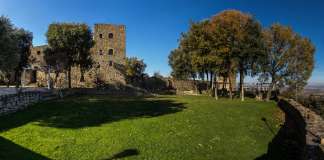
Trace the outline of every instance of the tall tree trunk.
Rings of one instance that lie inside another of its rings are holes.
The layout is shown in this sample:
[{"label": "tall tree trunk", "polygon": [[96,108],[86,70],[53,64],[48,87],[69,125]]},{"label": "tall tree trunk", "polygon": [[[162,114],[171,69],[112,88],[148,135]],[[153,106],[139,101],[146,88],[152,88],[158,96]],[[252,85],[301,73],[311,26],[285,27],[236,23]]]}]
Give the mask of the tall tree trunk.
[{"label": "tall tree trunk", "polygon": [[213,87],[213,82],[214,78],[213,80],[214,76],[214,75],[211,71],[210,73],[210,78],[211,76],[210,82],[211,90]]},{"label": "tall tree trunk", "polygon": [[51,89],[51,79],[50,72],[51,74],[50,68],[48,65],[47,77],[47,81],[48,89]]},{"label": "tall tree trunk", "polygon": [[7,81],[8,79],[7,84],[7,88],[11,87],[10,86],[10,82],[11,76],[8,72],[6,75]]},{"label": "tall tree trunk", "polygon": [[201,80],[204,81],[205,80],[205,76],[203,72],[203,71],[199,74],[201,74]]},{"label": "tall tree trunk", "polygon": [[241,101],[244,101],[244,72],[241,68],[240,70],[240,95]]},{"label": "tall tree trunk", "polygon": [[206,76],[206,80],[209,81],[209,76],[208,71],[205,71]]},{"label": "tall tree trunk", "polygon": [[262,81],[259,86],[258,84],[257,87],[257,93],[260,101],[261,100],[263,99],[262,83]]},{"label": "tall tree trunk", "polygon": [[16,71],[15,69],[15,87],[18,89],[21,83],[21,72],[18,68]]},{"label": "tall tree trunk", "polygon": [[71,88],[71,67],[69,67],[68,72],[68,88]]},{"label": "tall tree trunk", "polygon": [[274,78],[273,77],[275,76],[272,76],[272,78],[270,86],[268,88],[266,99],[266,101],[269,101],[270,100],[273,88],[274,88],[275,82]]},{"label": "tall tree trunk", "polygon": [[224,91],[226,87],[227,77],[226,76],[223,76],[223,83],[222,88]]},{"label": "tall tree trunk", "polygon": [[57,84],[58,79],[59,75],[59,71],[56,70],[55,73],[55,78],[54,82],[56,87],[58,87]]},{"label": "tall tree trunk", "polygon": [[208,71],[205,71],[206,77],[206,82],[207,80],[206,87],[207,92],[209,88],[209,76]]},{"label": "tall tree trunk", "polygon": [[221,92],[222,96],[227,96],[226,91],[227,75],[226,77],[224,74],[223,79],[222,84],[223,82]]},{"label": "tall tree trunk", "polygon": [[232,88],[232,73],[230,73],[229,77],[228,75],[229,85],[229,95],[230,99],[233,99]]},{"label": "tall tree trunk", "polygon": [[80,82],[85,82],[84,76],[84,72],[85,72],[83,68],[81,66],[80,69],[80,75],[81,73],[80,78]]},{"label": "tall tree trunk", "polygon": [[210,80],[211,84],[210,83],[211,86],[210,91],[212,92],[210,93],[213,98],[214,96],[214,82],[213,84],[214,80],[214,76],[215,75],[211,74],[211,82]]},{"label": "tall tree trunk", "polygon": [[217,77],[216,71],[214,75],[214,80],[213,85],[214,83],[214,96],[217,101],[218,99],[218,92],[217,94],[218,90],[218,86]]},{"label": "tall tree trunk", "polygon": [[198,93],[198,89],[196,80],[194,75],[192,75],[193,80],[194,82],[195,92]]}]

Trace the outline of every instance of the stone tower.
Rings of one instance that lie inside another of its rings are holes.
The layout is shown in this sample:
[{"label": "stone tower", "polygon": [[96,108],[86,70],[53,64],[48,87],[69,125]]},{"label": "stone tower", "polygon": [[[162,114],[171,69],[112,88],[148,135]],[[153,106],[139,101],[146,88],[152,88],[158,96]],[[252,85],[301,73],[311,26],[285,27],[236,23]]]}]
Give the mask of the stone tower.
[{"label": "stone tower", "polygon": [[[126,59],[126,30],[124,25],[104,24],[95,24],[94,28],[93,37],[95,44],[90,50],[92,58],[94,62],[93,67],[84,74],[84,81],[81,81],[81,75],[80,68],[76,66],[72,67],[71,74],[72,87],[96,87],[95,83],[99,80],[105,83],[110,84],[124,84],[126,83],[124,75],[124,67]],[[47,65],[44,59],[44,50],[49,46],[45,45],[43,46],[35,46],[31,48],[32,53],[29,58],[31,65],[30,67],[25,69],[25,73],[22,78],[24,80],[24,84],[29,85],[33,83],[39,86],[47,86],[47,79],[45,70]],[[60,73],[57,78],[54,73],[50,73],[51,79],[56,79],[56,87],[63,87],[67,85],[67,80],[66,73]]]},{"label": "stone tower", "polygon": [[99,79],[109,83],[120,83],[125,84],[125,79],[123,75],[123,67],[125,63],[126,55],[126,30],[124,25],[102,24],[95,24],[94,29],[94,38],[95,44],[91,51],[92,57],[95,63],[94,67],[97,67],[97,72]]}]

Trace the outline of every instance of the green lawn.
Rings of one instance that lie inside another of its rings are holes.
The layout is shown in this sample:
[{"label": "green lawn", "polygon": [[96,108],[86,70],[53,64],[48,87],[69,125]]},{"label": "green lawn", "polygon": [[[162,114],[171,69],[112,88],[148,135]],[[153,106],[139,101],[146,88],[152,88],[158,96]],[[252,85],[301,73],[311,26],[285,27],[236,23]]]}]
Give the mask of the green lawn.
[{"label": "green lawn", "polygon": [[201,160],[205,159],[218,160],[250,160],[259,157],[267,151],[267,146],[279,129],[280,121],[277,117],[280,112],[276,106],[275,102],[260,102],[250,99],[243,102],[236,100],[221,99],[217,101],[210,97],[200,96],[162,96],[147,98],[136,98],[101,96],[86,96],[75,98],[70,98],[63,100],[42,103],[32,106],[28,109],[8,116],[0,117],[0,159],[20,160],[25,159],[31,160],[42,159],[73,159],[77,160],[100,159],[116,159],[120,158],[127,159],[186,160],[190,159]]}]

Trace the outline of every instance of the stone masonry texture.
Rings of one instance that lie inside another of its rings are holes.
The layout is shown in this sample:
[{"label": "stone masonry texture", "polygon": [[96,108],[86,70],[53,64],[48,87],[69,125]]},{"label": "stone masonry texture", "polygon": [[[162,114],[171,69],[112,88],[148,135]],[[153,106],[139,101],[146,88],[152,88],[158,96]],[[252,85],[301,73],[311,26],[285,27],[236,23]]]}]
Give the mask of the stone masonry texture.
[{"label": "stone masonry texture", "polygon": [[[125,65],[126,55],[126,28],[124,25],[104,24],[95,24],[94,28],[93,37],[95,44],[93,48],[91,48],[91,55],[94,62],[93,67],[84,74],[85,82],[80,82],[81,75],[79,66],[73,67],[71,76],[72,82],[72,87],[84,87],[89,88],[94,87],[96,82],[98,79],[106,83],[113,84],[126,84],[123,72],[123,66]],[[31,54],[29,58],[31,64],[29,69],[26,69],[26,71],[22,78],[25,85],[33,83],[32,78],[34,76],[36,80],[36,86],[47,86],[47,79],[45,70],[46,64],[44,57],[44,50],[49,46],[44,45],[42,46],[36,46],[31,48]],[[66,87],[67,83],[67,78],[65,73],[60,73],[57,79],[54,87],[60,88],[62,87]],[[56,79],[55,78],[55,73],[50,74],[52,80]]]}]

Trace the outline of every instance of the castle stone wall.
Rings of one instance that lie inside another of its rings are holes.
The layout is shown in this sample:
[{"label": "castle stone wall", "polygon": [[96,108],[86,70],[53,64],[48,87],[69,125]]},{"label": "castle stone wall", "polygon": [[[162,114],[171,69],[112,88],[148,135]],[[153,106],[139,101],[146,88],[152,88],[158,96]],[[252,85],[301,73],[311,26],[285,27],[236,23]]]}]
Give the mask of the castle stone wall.
[{"label": "castle stone wall", "polygon": [[97,24],[96,24],[94,28],[94,35],[95,45],[92,49],[92,57],[99,67],[96,71],[91,72],[96,72],[100,79],[112,83],[121,83],[125,84],[125,79],[123,75],[123,71],[121,66],[125,65],[126,53],[126,30],[124,25]]},{"label": "castle stone wall", "polygon": [[279,98],[278,106],[285,112],[286,116],[286,121],[289,122],[290,130],[292,130],[300,142],[297,150],[302,151],[300,159],[311,160],[324,160],[324,120],[318,115],[315,112],[291,99]]},{"label": "castle stone wall", "polygon": [[[90,88],[94,87],[97,79],[106,83],[113,84],[126,84],[124,73],[124,68],[126,57],[126,28],[124,25],[102,24],[95,24],[94,29],[93,38],[95,42],[94,47],[90,49],[91,56],[94,62],[93,66],[94,67],[84,73],[84,82],[80,81],[81,75],[80,68],[76,66],[72,67],[71,74],[72,87],[81,87]],[[33,70],[38,72],[35,74],[36,82],[36,86],[47,86],[47,81],[48,77],[45,71],[46,67],[46,63],[44,59],[44,51],[48,45],[44,45],[42,46],[38,46],[32,47],[31,52],[29,59],[31,66],[28,71],[22,78],[26,86],[31,82]],[[62,88],[67,86],[67,82],[66,73],[61,73],[56,77],[56,73],[51,73],[50,76],[56,88]]]},{"label": "castle stone wall", "polygon": [[23,92],[25,93],[6,95],[1,95],[0,98],[0,115],[3,115],[15,112],[19,110],[25,109],[28,105],[35,103],[41,100],[41,96],[39,92]]}]

